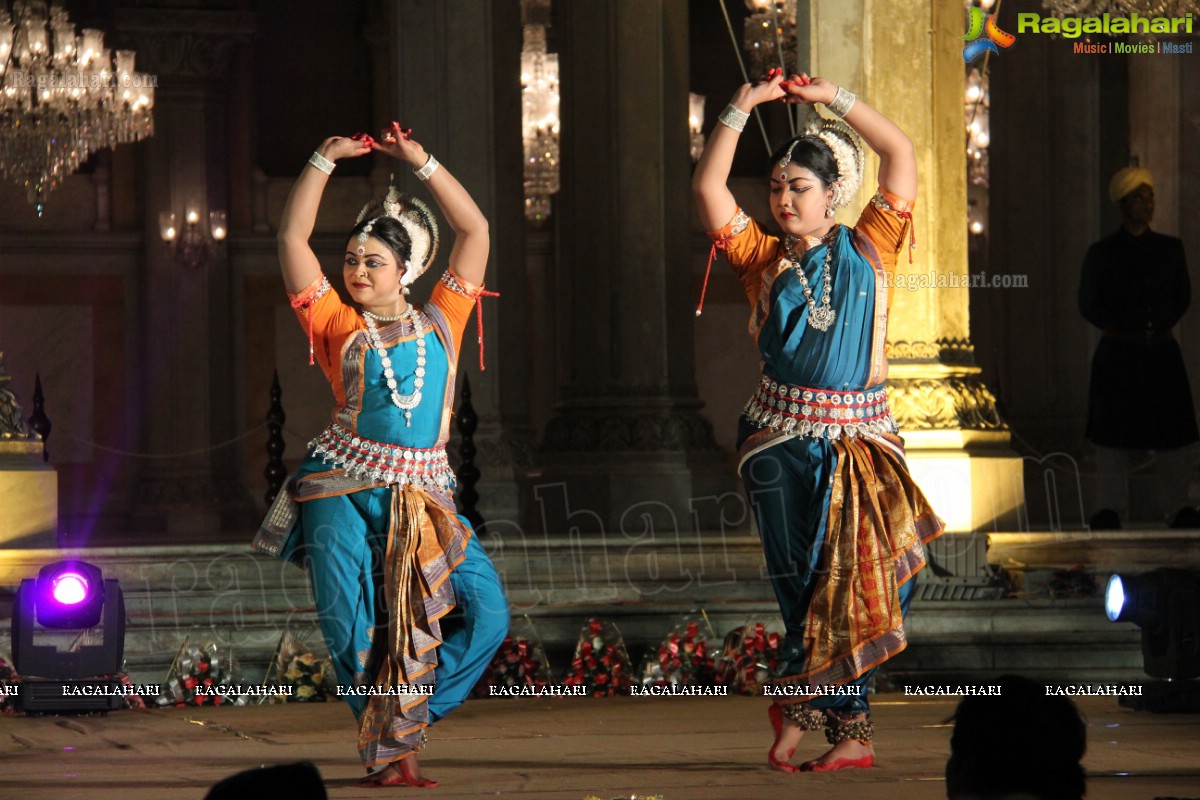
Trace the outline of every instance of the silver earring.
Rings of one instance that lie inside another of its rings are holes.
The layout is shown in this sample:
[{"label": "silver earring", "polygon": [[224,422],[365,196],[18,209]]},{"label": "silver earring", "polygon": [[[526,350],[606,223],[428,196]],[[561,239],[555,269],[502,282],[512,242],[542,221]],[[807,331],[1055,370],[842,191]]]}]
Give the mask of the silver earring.
[{"label": "silver earring", "polygon": [[825,218],[834,218],[835,212],[831,205],[826,207],[825,214]]}]

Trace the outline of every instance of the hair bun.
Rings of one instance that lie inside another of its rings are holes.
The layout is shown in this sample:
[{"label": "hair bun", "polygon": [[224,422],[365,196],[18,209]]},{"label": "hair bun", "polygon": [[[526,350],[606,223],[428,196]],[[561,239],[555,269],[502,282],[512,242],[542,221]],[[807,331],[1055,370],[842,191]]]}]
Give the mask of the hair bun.
[{"label": "hair bun", "polygon": [[839,176],[838,180],[834,185],[830,206],[835,209],[844,207],[852,201],[861,187],[865,165],[865,158],[860,138],[850,126],[840,120],[823,117],[818,114],[805,125],[805,135],[820,139],[832,152],[837,165]]},{"label": "hair bun", "polygon": [[362,231],[368,235],[374,222],[385,217],[395,220],[405,229],[410,241],[410,256],[400,283],[405,289],[425,272],[435,259],[439,243],[439,231],[436,217],[426,203],[406,193],[398,192],[392,175],[386,195],[380,200],[373,200],[364,205],[356,220],[356,227],[370,216],[370,220]]}]

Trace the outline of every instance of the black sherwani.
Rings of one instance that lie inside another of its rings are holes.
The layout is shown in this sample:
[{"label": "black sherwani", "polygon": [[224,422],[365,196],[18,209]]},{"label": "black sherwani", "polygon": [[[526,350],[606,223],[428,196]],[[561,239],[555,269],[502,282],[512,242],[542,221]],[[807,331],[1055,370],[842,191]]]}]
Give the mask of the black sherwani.
[{"label": "black sherwani", "polygon": [[1078,302],[1082,315],[1103,332],[1092,363],[1086,438],[1098,445],[1117,448],[1173,449],[1200,440],[1187,374],[1180,348],[1171,331],[1190,306],[1190,287],[1182,240],[1150,231],[1135,237],[1122,227],[1114,234],[1091,245],[1084,259]]}]

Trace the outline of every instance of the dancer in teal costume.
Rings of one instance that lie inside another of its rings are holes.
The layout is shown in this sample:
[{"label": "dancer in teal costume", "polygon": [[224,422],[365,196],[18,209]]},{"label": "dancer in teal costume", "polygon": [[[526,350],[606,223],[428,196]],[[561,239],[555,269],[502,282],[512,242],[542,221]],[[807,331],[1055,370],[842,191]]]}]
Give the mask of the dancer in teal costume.
[{"label": "dancer in teal costume", "polygon": [[[310,341],[310,355],[328,377],[335,399],[333,422],[314,440],[299,470],[272,507],[254,543],[258,549],[307,566],[323,634],[348,703],[359,723],[359,752],[373,785],[436,786],[421,775],[416,756],[426,740],[426,728],[462,704],[507,634],[509,608],[496,571],[453,500],[455,479],[445,458],[460,340],[480,297],[489,247],[487,223],[466,190],[395,122],[378,143],[368,136],[326,139],[296,183],[283,214],[278,246],[286,287]],[[423,307],[407,303],[408,286],[432,263],[437,249],[437,225],[427,206],[394,191],[352,230],[344,259],[343,280],[354,306],[344,303],[325,278],[308,243],[324,186],[338,158],[364,156],[375,150],[408,162],[426,185],[455,233],[449,266]],[[456,605],[462,609],[463,623],[443,634],[440,619]]]},{"label": "dancer in teal costume", "polygon": [[[744,286],[752,310],[749,327],[762,359],[762,376],[738,423],[739,468],[763,543],[765,559],[786,628],[784,652],[772,682],[775,701],[769,708],[775,739],[767,763],[787,773],[869,767],[875,762],[866,686],[875,668],[907,646],[903,623],[924,558],[924,544],[939,535],[943,527],[908,474],[903,446],[887,402],[885,352],[891,281],[899,252],[910,238],[917,177],[913,145],[900,128],[851,93],[821,78],[790,77],[775,69],[759,83],[741,87],[721,116],[694,174],[693,187],[701,220]],[[739,135],[754,105],[780,100],[824,105],[845,122],[815,116],[803,134],[788,141],[770,158],[770,210],[783,235],[769,234],[744,212],[726,185]],[[880,155],[879,187],[852,229],[834,222],[834,211],[849,204],[860,186],[865,164],[859,135]],[[831,750],[798,766],[790,762],[804,731],[824,729]]]}]

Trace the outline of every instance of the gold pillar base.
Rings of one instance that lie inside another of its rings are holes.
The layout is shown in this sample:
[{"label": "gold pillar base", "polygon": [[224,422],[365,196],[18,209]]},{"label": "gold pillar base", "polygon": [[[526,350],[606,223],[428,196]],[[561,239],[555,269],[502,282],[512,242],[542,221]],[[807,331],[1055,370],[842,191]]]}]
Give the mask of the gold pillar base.
[{"label": "gold pillar base", "polygon": [[891,345],[888,385],[889,401],[904,438],[910,472],[939,515],[945,520],[948,532],[968,533],[1018,529],[1024,508],[1023,460],[1011,447],[1010,430],[997,413],[995,398],[982,381],[980,368],[973,363],[973,350],[969,342],[943,340],[935,344],[898,342]]},{"label": "gold pillar base", "polygon": [[58,507],[57,471],[42,460],[43,445],[40,439],[0,440],[0,548],[9,549],[48,548],[57,547]]}]

